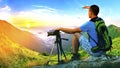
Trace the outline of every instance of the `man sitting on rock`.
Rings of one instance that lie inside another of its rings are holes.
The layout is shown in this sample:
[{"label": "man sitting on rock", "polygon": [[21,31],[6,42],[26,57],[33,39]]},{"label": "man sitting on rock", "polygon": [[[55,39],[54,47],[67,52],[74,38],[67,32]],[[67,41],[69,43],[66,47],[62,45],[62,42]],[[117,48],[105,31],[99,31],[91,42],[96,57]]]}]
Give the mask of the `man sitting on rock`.
[{"label": "man sitting on rock", "polygon": [[[91,48],[96,46],[97,44],[96,45],[95,41],[98,41],[96,29],[95,22],[91,21],[92,19],[98,19],[99,18],[98,15],[99,11],[99,7],[96,5],[93,5],[89,6],[85,6],[82,8],[88,9],[88,16],[91,20],[90,20],[79,27],[75,28],[62,28],[62,27],[55,29],[58,30],[62,31],[66,33],[73,34],[72,42],[72,46],[73,56],[71,58],[72,62],[74,60],[79,60],[80,58],[79,53],[78,55],[79,45],[88,53],[93,56],[98,57],[106,53],[104,52],[106,51],[101,51],[94,53],[91,51]],[[90,37],[89,39],[85,37],[85,36],[80,33],[82,32],[86,32],[94,39],[93,41]]]}]

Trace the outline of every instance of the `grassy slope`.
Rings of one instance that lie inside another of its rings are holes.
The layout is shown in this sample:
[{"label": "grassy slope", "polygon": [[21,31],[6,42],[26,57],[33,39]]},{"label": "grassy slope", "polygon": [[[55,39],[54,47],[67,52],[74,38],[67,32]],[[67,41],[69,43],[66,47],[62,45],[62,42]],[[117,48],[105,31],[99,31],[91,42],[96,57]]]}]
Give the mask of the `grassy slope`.
[{"label": "grassy slope", "polygon": [[0,68],[21,68],[30,66],[35,65],[42,65],[45,61],[46,57],[45,57],[41,55],[37,52],[32,51],[14,42],[9,39],[8,37],[1,33],[0,36],[0,56],[1,54],[0,59]]},{"label": "grassy slope", "polygon": [[108,51],[108,54],[115,55],[119,55],[120,57],[120,37],[116,38],[113,40],[113,46],[112,44],[113,48],[112,47],[111,51],[112,52]]},{"label": "grassy slope", "polygon": [[109,35],[113,38],[111,39],[116,39],[114,38],[120,37],[120,27],[114,26],[115,25],[111,25],[109,26],[108,27]]}]

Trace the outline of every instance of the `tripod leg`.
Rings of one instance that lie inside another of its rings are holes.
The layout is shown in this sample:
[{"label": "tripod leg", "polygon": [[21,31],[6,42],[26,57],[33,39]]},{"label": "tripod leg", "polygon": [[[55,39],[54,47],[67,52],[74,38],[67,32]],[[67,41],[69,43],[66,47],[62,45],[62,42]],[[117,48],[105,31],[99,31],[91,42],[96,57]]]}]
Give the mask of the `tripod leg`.
[{"label": "tripod leg", "polygon": [[62,52],[64,56],[67,61],[67,58],[63,49],[61,45],[60,46],[61,54]]},{"label": "tripod leg", "polygon": [[59,46],[57,43],[57,47],[58,57],[58,63],[60,60],[60,53],[59,55],[60,51]]},{"label": "tripod leg", "polygon": [[62,59],[62,53],[60,45],[59,46],[59,50],[60,62]]},{"label": "tripod leg", "polygon": [[62,41],[60,37],[59,39],[59,43],[61,54],[63,54],[66,60],[67,60],[67,59],[62,47]]},{"label": "tripod leg", "polygon": [[50,61],[51,56],[55,47],[55,44],[51,50],[48,60],[45,64],[46,65],[48,65]]}]

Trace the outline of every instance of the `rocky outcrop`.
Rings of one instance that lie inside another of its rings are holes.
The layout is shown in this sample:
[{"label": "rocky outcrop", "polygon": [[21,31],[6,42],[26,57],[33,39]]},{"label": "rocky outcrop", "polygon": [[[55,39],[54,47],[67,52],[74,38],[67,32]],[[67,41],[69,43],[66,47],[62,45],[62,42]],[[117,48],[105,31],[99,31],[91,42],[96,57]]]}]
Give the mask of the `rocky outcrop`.
[{"label": "rocky outcrop", "polygon": [[116,56],[117,57],[107,57],[109,58],[105,57],[89,57],[87,60],[83,61],[77,60],[79,61],[73,61],[65,64],[50,66],[36,66],[32,68],[119,68],[120,66],[120,57]]}]

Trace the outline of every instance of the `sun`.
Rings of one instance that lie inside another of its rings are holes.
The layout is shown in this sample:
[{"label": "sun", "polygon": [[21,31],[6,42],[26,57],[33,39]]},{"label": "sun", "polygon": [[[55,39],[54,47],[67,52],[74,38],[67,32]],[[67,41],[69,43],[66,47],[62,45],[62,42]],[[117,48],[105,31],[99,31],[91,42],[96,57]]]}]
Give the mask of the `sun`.
[{"label": "sun", "polygon": [[29,28],[31,27],[30,24],[26,24],[26,27]]}]

